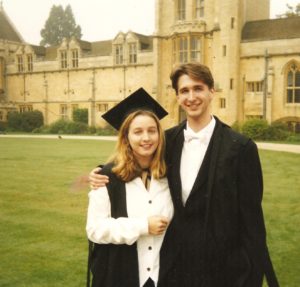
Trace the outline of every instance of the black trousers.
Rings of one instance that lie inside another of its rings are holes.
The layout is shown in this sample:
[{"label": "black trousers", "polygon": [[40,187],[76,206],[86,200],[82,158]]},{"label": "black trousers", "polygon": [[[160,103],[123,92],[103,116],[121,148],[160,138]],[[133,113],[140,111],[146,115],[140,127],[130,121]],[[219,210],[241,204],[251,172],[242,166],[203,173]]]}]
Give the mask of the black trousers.
[{"label": "black trousers", "polygon": [[155,287],[155,285],[152,279],[151,280],[150,276],[143,286],[144,287]]}]

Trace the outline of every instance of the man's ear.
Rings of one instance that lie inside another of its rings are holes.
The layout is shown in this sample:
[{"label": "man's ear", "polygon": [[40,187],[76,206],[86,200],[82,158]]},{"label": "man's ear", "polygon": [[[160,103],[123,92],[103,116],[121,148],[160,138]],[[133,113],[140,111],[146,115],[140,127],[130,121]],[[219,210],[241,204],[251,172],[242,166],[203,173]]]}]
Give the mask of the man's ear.
[{"label": "man's ear", "polygon": [[214,97],[215,92],[214,88],[211,88],[210,91],[210,95],[211,101]]}]

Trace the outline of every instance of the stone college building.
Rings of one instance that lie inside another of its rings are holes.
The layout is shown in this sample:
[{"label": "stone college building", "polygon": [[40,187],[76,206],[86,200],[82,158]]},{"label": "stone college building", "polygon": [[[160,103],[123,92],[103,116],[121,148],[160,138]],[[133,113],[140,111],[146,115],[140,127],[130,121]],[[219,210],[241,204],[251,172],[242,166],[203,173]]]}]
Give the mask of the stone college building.
[{"label": "stone college building", "polygon": [[90,42],[73,38],[64,40],[59,46],[46,47],[33,45],[25,42],[10,20],[3,7],[0,7],[0,121],[6,121],[8,112],[38,110],[43,113],[45,124],[49,124],[61,118],[72,119],[72,111],[77,108],[87,108],[89,113],[89,125],[104,126],[105,122],[101,118],[101,114],[142,86],[169,111],[169,116],[163,120],[164,127],[169,127],[183,120],[184,116],[176,102],[176,97],[170,85],[169,74],[174,64],[195,61],[208,65],[212,70],[216,83],[216,92],[212,107],[212,112],[230,125],[237,121],[241,122],[253,118],[266,118],[268,122],[281,121],[287,122],[292,129],[300,133],[300,16],[280,19],[269,19],[270,0],[156,0],[155,17],[155,32],[151,35],[142,35],[131,31],[118,33],[113,40]]}]

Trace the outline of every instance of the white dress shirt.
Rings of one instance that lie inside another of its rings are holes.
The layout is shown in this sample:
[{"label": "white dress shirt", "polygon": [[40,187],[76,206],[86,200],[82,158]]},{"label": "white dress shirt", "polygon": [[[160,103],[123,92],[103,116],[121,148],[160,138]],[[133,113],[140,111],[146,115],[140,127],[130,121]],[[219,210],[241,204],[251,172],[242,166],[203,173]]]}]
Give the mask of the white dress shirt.
[{"label": "white dress shirt", "polygon": [[187,121],[187,127],[184,131],[185,136],[186,140],[184,142],[181,158],[180,170],[180,174],[182,186],[182,200],[185,206],[185,204],[194,184],[195,180],[200,169],[202,163],[210,141],[216,122],[216,121],[212,115],[212,118],[208,125],[203,128],[203,129],[196,133],[190,128]]},{"label": "white dress shirt", "polygon": [[143,286],[149,277],[157,284],[159,269],[159,253],[163,239],[165,234],[153,236],[148,234],[148,216],[159,215],[166,216],[171,220],[173,213],[173,206],[166,177],[158,180],[151,178],[149,192],[146,189],[140,177],[135,179],[125,184],[128,218],[123,217],[115,219],[111,217],[111,207],[108,192],[106,187],[102,187],[89,193],[89,201],[86,230],[88,238],[93,242],[101,244],[126,244],[130,245],[137,241],[140,286]]}]

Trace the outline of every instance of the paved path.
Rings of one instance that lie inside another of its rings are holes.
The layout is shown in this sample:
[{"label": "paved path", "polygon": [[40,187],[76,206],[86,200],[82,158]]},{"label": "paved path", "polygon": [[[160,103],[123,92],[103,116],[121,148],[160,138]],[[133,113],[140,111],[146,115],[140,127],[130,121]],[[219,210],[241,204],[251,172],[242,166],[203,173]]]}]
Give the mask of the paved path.
[{"label": "paved path", "polygon": [[[300,153],[300,145],[284,144],[258,142],[257,145],[259,149],[268,150],[279,151],[283,151],[295,153]],[[101,140],[114,141],[118,138],[115,136],[92,136],[70,135],[60,135],[61,139],[80,139],[97,140]],[[6,137],[7,138],[40,138],[53,139],[57,139],[60,137],[57,135],[0,135],[0,138]]]},{"label": "paved path", "polygon": [[82,139],[95,140],[99,140],[116,141],[117,137],[115,136],[91,136],[73,135],[59,135],[61,136],[55,135],[30,135],[24,134],[26,135],[0,135],[0,138],[4,137],[11,138],[36,138],[55,139]]},{"label": "paved path", "polygon": [[282,144],[272,143],[258,142],[257,145],[259,149],[268,150],[278,151],[282,151],[296,153],[300,153],[300,145],[292,144]]}]

